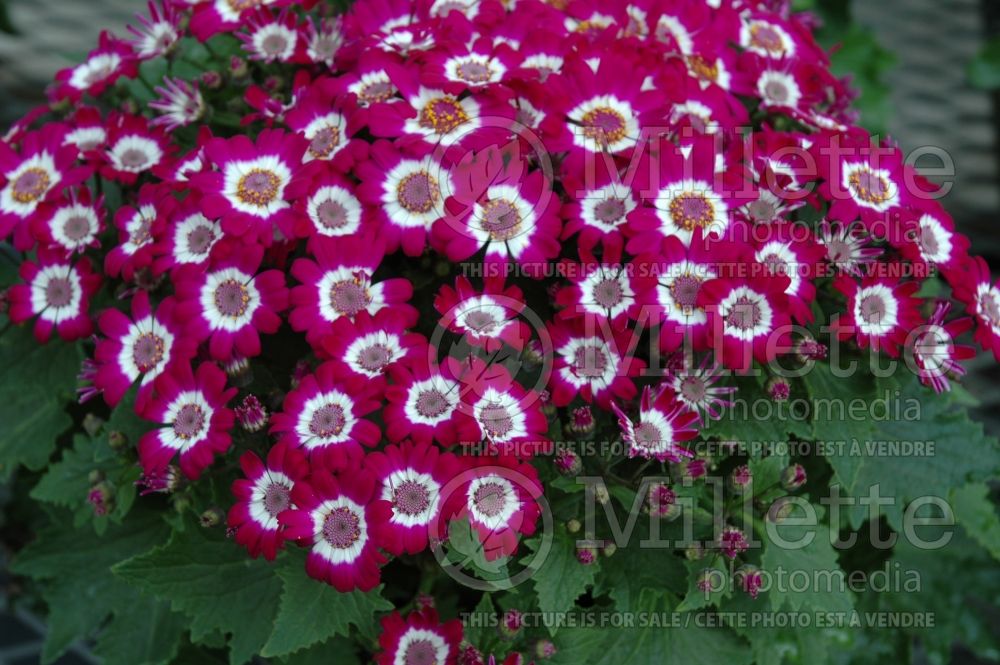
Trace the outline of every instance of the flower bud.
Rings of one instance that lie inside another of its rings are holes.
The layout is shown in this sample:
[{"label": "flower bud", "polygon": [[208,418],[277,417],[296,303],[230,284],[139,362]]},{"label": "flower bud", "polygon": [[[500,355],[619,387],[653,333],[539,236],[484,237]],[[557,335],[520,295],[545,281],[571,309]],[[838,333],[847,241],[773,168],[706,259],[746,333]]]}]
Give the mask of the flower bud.
[{"label": "flower bud", "polygon": [[85,415],[82,424],[84,430],[92,437],[96,436],[104,425],[106,421],[91,413]]},{"label": "flower bud", "polygon": [[778,402],[783,402],[789,399],[791,391],[791,386],[789,382],[785,377],[775,376],[769,379],[765,385],[765,391],[771,400]]},{"label": "flower bud", "polygon": [[535,644],[534,650],[536,658],[541,659],[549,659],[556,655],[557,650],[553,642],[547,639],[540,639]]},{"label": "flower bud", "polygon": [[762,584],[762,575],[759,568],[751,564],[744,564],[734,573],[734,580],[744,592],[751,596],[751,598],[756,599]]},{"label": "flower bud", "polygon": [[100,482],[91,487],[88,493],[87,500],[91,505],[96,516],[103,516],[108,514],[113,507],[113,488],[105,482]]},{"label": "flower bud", "polygon": [[743,532],[733,526],[724,528],[720,537],[719,544],[723,554],[728,558],[733,559],[738,555],[747,551],[749,544]]},{"label": "flower bud", "polygon": [[739,494],[744,494],[750,487],[752,483],[752,474],[748,465],[739,465],[732,473],[729,479],[730,485],[734,493]]},{"label": "flower bud", "polygon": [[94,469],[88,473],[88,480],[91,485],[95,485],[105,480],[105,476],[104,472],[98,469]]},{"label": "flower bud", "polygon": [[692,561],[699,560],[704,557],[705,552],[703,547],[700,543],[695,543],[685,548],[685,559]]},{"label": "flower bud", "polygon": [[257,432],[263,429],[267,425],[268,419],[268,413],[257,397],[251,394],[246,396],[240,405],[234,409],[237,421],[247,432]]},{"label": "flower bud", "polygon": [[569,448],[559,448],[554,457],[554,463],[558,472],[564,476],[577,476],[583,469],[583,465],[582,460],[578,454]]},{"label": "flower bud", "polygon": [[200,84],[207,89],[216,90],[222,87],[223,80],[222,75],[215,71],[211,70],[203,73],[200,77]]},{"label": "flower bud", "polygon": [[779,524],[789,517],[794,509],[794,505],[789,497],[780,497],[774,501],[768,509],[766,518],[770,523]]},{"label": "flower bud", "polygon": [[801,488],[805,483],[807,479],[806,473],[804,468],[801,464],[795,463],[785,468],[781,475],[781,483],[783,488],[787,491],[795,491]]},{"label": "flower bud", "polygon": [[199,520],[202,527],[209,528],[217,526],[223,522],[225,518],[225,515],[222,510],[216,507],[212,507],[205,511],[201,514]]},{"label": "flower bud", "polygon": [[579,563],[583,565],[590,565],[594,563],[596,559],[596,553],[594,548],[590,547],[579,547],[576,552],[576,557]]},{"label": "flower bud", "polygon": [[125,434],[120,431],[114,430],[108,433],[108,439],[109,447],[116,452],[124,449],[128,444],[128,440]]},{"label": "flower bud", "polygon": [[246,60],[237,56],[232,56],[230,59],[229,68],[231,76],[235,78],[244,78],[248,73],[248,68]]},{"label": "flower bud", "polygon": [[232,380],[234,384],[241,387],[249,384],[252,379],[249,360],[245,357],[236,354],[233,358],[223,364],[223,368],[226,373]]},{"label": "flower bud", "polygon": [[570,519],[566,524],[566,528],[568,533],[573,534],[578,533],[582,527],[580,521],[576,519]]},{"label": "flower bud", "polygon": [[429,594],[422,593],[417,595],[415,601],[416,609],[419,611],[426,609],[435,607],[435,598]]},{"label": "flower bud", "polygon": [[463,642],[459,648],[459,652],[457,661],[458,665],[484,665],[485,662],[481,653],[476,647],[467,642]]},{"label": "flower bud", "polygon": [[650,485],[647,495],[646,510],[652,515],[659,518],[670,520],[676,519],[680,514],[680,508],[676,503],[676,493],[668,486],[662,483],[655,483]]},{"label": "flower bud", "polygon": [[581,435],[589,434],[593,432],[596,424],[593,415],[592,411],[589,406],[583,406],[573,410],[570,421],[566,426],[566,430],[571,433]]},{"label": "flower bud", "polygon": [[822,360],[827,357],[827,346],[810,337],[806,337],[798,341],[795,346],[795,353],[796,359],[800,362],[805,363],[809,361]]},{"label": "flower bud", "polygon": [[510,609],[503,614],[498,629],[501,636],[506,639],[513,639],[521,630],[523,626],[523,613],[516,609]]},{"label": "flower bud", "polygon": [[725,581],[725,573],[717,568],[704,568],[698,575],[696,585],[699,590],[706,594],[719,591],[724,587]]},{"label": "flower bud", "polygon": [[612,542],[606,542],[601,549],[601,554],[605,557],[611,557],[616,553],[617,549],[617,545]]}]

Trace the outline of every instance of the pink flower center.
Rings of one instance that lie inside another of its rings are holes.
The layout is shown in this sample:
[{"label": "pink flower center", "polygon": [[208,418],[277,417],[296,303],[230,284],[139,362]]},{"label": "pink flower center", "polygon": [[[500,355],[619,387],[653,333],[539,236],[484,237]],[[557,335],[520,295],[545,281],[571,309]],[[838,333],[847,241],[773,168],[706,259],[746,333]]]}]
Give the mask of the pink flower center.
[{"label": "pink flower center", "polygon": [[150,162],[150,157],[148,153],[138,148],[130,148],[123,151],[118,158],[120,163],[126,168],[136,170],[144,167]]},{"label": "pink flower center", "polygon": [[337,282],[331,287],[329,296],[331,305],[336,312],[344,316],[353,317],[361,311],[365,310],[372,301],[371,296],[363,281],[359,278]]},{"label": "pink flower center", "polygon": [[581,119],[584,135],[602,144],[611,144],[616,143],[624,138],[627,132],[625,119],[621,113],[610,107],[606,106],[596,108],[585,113]]},{"label": "pink flower center", "polygon": [[650,423],[641,423],[634,428],[634,438],[637,445],[647,449],[659,449],[662,444],[662,436],[660,430],[654,425]]},{"label": "pink flower center", "polygon": [[493,315],[489,312],[480,310],[476,310],[468,313],[465,317],[464,323],[465,327],[481,335],[490,333],[498,323]]},{"label": "pink flower center", "polygon": [[481,514],[490,517],[495,517],[502,513],[506,503],[506,491],[504,487],[497,483],[483,483],[476,490],[473,497],[473,501],[477,511]]},{"label": "pink flower center", "polygon": [[358,96],[363,103],[370,104],[385,101],[392,97],[395,91],[390,82],[386,81],[374,81],[366,85],[359,91]]},{"label": "pink flower center", "polygon": [[430,497],[427,489],[422,483],[407,480],[396,487],[393,493],[393,506],[395,510],[409,516],[414,516],[422,513],[427,509],[430,504]]},{"label": "pink flower center", "polygon": [[186,404],[180,408],[174,421],[173,428],[175,433],[179,438],[187,440],[193,438],[201,433],[205,423],[205,415],[201,407],[196,404]]},{"label": "pink flower center", "polygon": [[241,12],[245,10],[259,6],[263,3],[263,0],[227,0],[229,5],[234,12]]},{"label": "pink flower center", "polygon": [[261,43],[261,49],[264,55],[274,57],[279,57],[284,53],[288,46],[288,41],[284,35],[280,33],[274,32],[265,37]]},{"label": "pink flower center", "polygon": [[866,323],[877,324],[881,322],[886,315],[887,311],[887,305],[882,296],[873,294],[863,297],[860,304],[860,314],[862,318]]},{"label": "pink flower center", "polygon": [[940,244],[934,230],[926,226],[922,226],[919,233],[918,240],[922,251],[924,255],[933,257],[937,256],[941,248]]},{"label": "pink flower center", "polygon": [[683,398],[691,403],[699,403],[703,401],[707,395],[707,386],[701,378],[696,376],[688,376],[682,379],[680,386],[680,393]]},{"label": "pink flower center", "polygon": [[475,61],[469,61],[459,65],[456,69],[457,77],[465,81],[476,83],[481,83],[488,82],[492,76],[492,71],[488,65]]},{"label": "pink flower center", "polygon": [[865,202],[877,204],[883,203],[889,199],[889,183],[885,178],[866,168],[855,170],[849,177],[849,184],[856,197]]},{"label": "pink flower center", "polygon": [[361,521],[360,516],[348,507],[339,507],[330,512],[325,518],[322,529],[322,538],[333,547],[339,549],[346,549],[351,547],[359,540],[361,533],[360,527]]},{"label": "pink flower center", "polygon": [[480,423],[490,438],[502,438],[511,432],[514,427],[512,418],[507,408],[499,403],[492,403],[487,405],[481,410]]},{"label": "pink flower center", "polygon": [[188,247],[191,253],[198,255],[203,255],[208,253],[216,238],[212,230],[205,226],[198,226],[189,232],[187,238]]},{"label": "pink flower center", "polygon": [[688,231],[692,231],[695,227],[704,228],[710,225],[714,220],[714,207],[704,194],[690,192],[679,195],[672,200],[669,206],[671,217],[676,225]]},{"label": "pink flower center", "polygon": [[596,205],[594,211],[594,215],[597,220],[606,224],[615,225],[621,222],[625,215],[625,204],[621,199],[613,198],[601,202]]},{"label": "pink flower center", "polygon": [[750,40],[752,45],[758,48],[774,54],[781,54],[784,50],[783,42],[780,35],[772,27],[759,23],[755,23],[750,29]]},{"label": "pink flower center", "polygon": [[338,435],[342,432],[346,424],[346,419],[344,411],[341,406],[334,404],[328,404],[318,409],[314,414],[310,422],[309,428],[312,433],[319,437],[325,438]]},{"label": "pink flower center", "polygon": [[417,398],[415,407],[417,412],[422,416],[426,418],[435,418],[441,416],[447,409],[447,401],[444,395],[440,391],[433,389],[422,391]]},{"label": "pink flower center", "polygon": [[758,222],[769,222],[773,220],[777,217],[777,209],[773,203],[764,199],[759,199],[748,204],[748,212],[751,218]]},{"label": "pink flower center", "polygon": [[382,371],[392,360],[392,353],[386,345],[382,344],[373,344],[361,350],[358,357],[358,364],[370,373],[377,373]]},{"label": "pink flower center", "polygon": [[675,279],[669,288],[672,296],[677,306],[685,313],[689,314],[696,308],[697,298],[700,288],[702,280],[695,276],[690,274],[684,274]]},{"label": "pink flower center", "polygon": [[85,216],[79,215],[73,215],[66,220],[64,226],[63,231],[67,238],[75,242],[83,240],[90,235],[90,221]]},{"label": "pink flower center", "polygon": [[852,250],[850,245],[843,240],[834,238],[827,241],[825,245],[829,261],[834,264],[840,264],[849,262],[852,257]]},{"label": "pink flower center", "polygon": [[1000,299],[992,292],[987,292],[980,296],[979,309],[981,316],[987,320],[991,325],[996,326],[1000,321]]},{"label": "pink flower center", "polygon": [[573,361],[573,371],[578,377],[589,378],[594,378],[603,376],[609,364],[609,359],[604,349],[594,345],[580,346],[576,351]]},{"label": "pink flower center", "polygon": [[788,102],[790,97],[790,91],[784,80],[778,79],[769,79],[764,87],[764,95],[768,101],[780,104],[784,104]]},{"label": "pink flower center", "polygon": [[71,303],[73,291],[71,282],[68,277],[57,277],[51,279],[46,286],[45,292],[47,305],[56,308],[66,307]]},{"label": "pink flower center", "polygon": [[593,297],[595,302],[601,307],[607,309],[613,309],[622,303],[624,299],[624,290],[619,280],[613,277],[606,277],[597,283],[593,289]]},{"label": "pink flower center", "polygon": [[280,184],[280,179],[276,174],[270,171],[261,169],[255,169],[244,175],[240,179],[237,186],[237,197],[245,204],[261,207],[265,207],[274,201],[277,197]]},{"label": "pink flower center", "polygon": [[466,112],[454,96],[448,95],[429,101],[420,112],[419,124],[424,128],[441,135],[449,133],[470,119]]},{"label": "pink flower center", "polygon": [[420,171],[406,175],[397,186],[397,201],[407,212],[422,214],[429,212],[440,198],[440,191],[438,183],[427,171]]},{"label": "pink flower center", "polygon": [[342,204],[334,200],[328,199],[319,204],[316,209],[316,215],[318,220],[321,225],[328,229],[334,230],[339,229],[347,224],[347,210]]},{"label": "pink flower center", "polygon": [[317,159],[324,159],[329,157],[339,145],[340,141],[339,127],[327,126],[316,132],[312,139],[309,147],[309,151],[312,156]]},{"label": "pink flower center", "polygon": [[234,279],[229,279],[220,283],[216,288],[214,294],[214,301],[219,314],[233,318],[239,318],[246,313],[249,305],[250,295],[247,287]]},{"label": "pink flower center", "polygon": [[265,491],[263,502],[265,510],[273,517],[276,517],[290,506],[290,492],[289,488],[280,483],[273,482],[268,485]]},{"label": "pink flower center", "polygon": [[746,296],[739,296],[728,312],[725,316],[725,320],[728,325],[739,330],[752,330],[760,324],[763,318],[759,302],[756,301]]},{"label": "pink flower center", "polygon": [[149,332],[141,335],[135,340],[132,351],[133,355],[133,360],[137,368],[142,372],[146,372],[155,367],[163,358],[165,349],[164,340],[159,336],[153,333]]},{"label": "pink flower center", "polygon": [[483,229],[489,233],[492,240],[497,241],[506,241],[516,236],[520,232],[521,216],[513,202],[505,199],[496,199],[488,202],[484,205],[481,223]]},{"label": "pink flower center", "polygon": [[439,665],[440,662],[437,657],[437,650],[433,644],[427,639],[410,641],[403,659],[404,665]]},{"label": "pink flower center", "polygon": [[13,183],[11,187],[12,193],[12,198],[19,203],[25,204],[35,201],[42,197],[49,189],[51,182],[48,172],[35,166],[24,171]]}]

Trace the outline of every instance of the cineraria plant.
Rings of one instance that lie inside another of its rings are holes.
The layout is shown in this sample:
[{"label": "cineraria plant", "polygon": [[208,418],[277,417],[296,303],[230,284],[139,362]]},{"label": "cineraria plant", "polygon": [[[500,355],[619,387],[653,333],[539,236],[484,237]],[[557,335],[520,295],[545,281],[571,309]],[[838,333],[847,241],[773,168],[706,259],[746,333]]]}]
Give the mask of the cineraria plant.
[{"label": "cineraria plant", "polygon": [[976,400],[962,388],[963,364],[981,349],[1000,359],[1000,287],[943,208],[939,187],[920,176],[900,149],[859,127],[847,79],[836,77],[812,33],[816,20],[782,0],[360,0],[349,7],[324,0],[154,0],[122,37],[106,33],[84,61],[59,73],[44,105],[17,122],[0,140],[0,238],[3,242],[0,463],[8,482],[2,533],[23,583],[19,601],[47,614],[46,663],[80,640],[107,664],[273,663],[746,663],[903,662],[919,652],[943,663],[954,641],[993,657],[1000,527],[987,484],[1000,466],[998,447],[962,411]]}]

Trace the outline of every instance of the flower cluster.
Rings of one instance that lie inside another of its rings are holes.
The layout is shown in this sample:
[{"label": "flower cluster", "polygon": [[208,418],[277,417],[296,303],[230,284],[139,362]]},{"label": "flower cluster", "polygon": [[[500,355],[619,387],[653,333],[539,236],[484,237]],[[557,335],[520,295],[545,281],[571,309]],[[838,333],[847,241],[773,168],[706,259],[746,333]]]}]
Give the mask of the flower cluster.
[{"label": "flower cluster", "polygon": [[[136,445],[147,478],[169,477],[175,463],[190,483],[220,467],[219,456],[240,460],[228,522],[237,542],[270,560],[289,543],[308,549],[307,572],[342,591],[374,589],[388,557],[417,554],[447,540],[451,524],[468,521],[488,560],[510,556],[538,524],[543,486],[536,457],[550,453],[558,415],[574,414],[566,431],[584,434],[609,423],[626,446],[621,455],[674,465],[690,478],[706,471],[687,444],[733,402],[731,377],[791,355],[801,361],[822,359],[826,348],[807,328],[829,324],[836,342],[912,360],[921,381],[942,392],[975,350],[956,341],[965,332],[1000,359],[1000,289],[942,207],[936,189],[910,167],[897,147],[872,141],[847,106],[854,92],[830,73],[827,55],[815,42],[807,18],[775,0],[636,0],[618,3],[475,0],[364,0],[341,17],[314,1],[161,0],[122,39],[106,33],[85,62],[59,73],[48,106],[30,114],[0,141],[0,235],[25,257],[6,298],[13,323],[33,322],[37,340],[95,338],[82,392],[115,407],[135,391],[134,409],[151,427]],[[455,662],[461,633],[430,610],[385,619],[380,662]],[[722,549],[732,558],[743,552],[740,532],[729,532]],[[147,61],[166,61],[162,81],[141,78]],[[559,471],[578,472],[581,460],[559,453]],[[951,297],[925,297],[939,274]],[[775,399],[788,398],[788,382],[773,385]]]}]

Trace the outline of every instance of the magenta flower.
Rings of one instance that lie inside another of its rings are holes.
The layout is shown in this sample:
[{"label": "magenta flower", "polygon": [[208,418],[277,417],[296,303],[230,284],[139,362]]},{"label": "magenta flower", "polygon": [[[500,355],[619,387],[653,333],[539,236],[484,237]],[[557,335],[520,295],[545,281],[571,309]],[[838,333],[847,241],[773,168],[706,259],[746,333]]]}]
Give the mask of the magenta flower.
[{"label": "magenta flower", "polygon": [[19,274],[24,283],[12,285],[9,289],[9,317],[13,323],[21,323],[35,317],[34,336],[41,343],[47,342],[54,328],[62,340],[71,341],[91,335],[94,325],[88,313],[90,299],[97,291],[101,283],[101,275],[94,272],[87,257],[69,258],[63,249],[55,248],[39,248],[36,261],[26,260],[20,265]]}]

